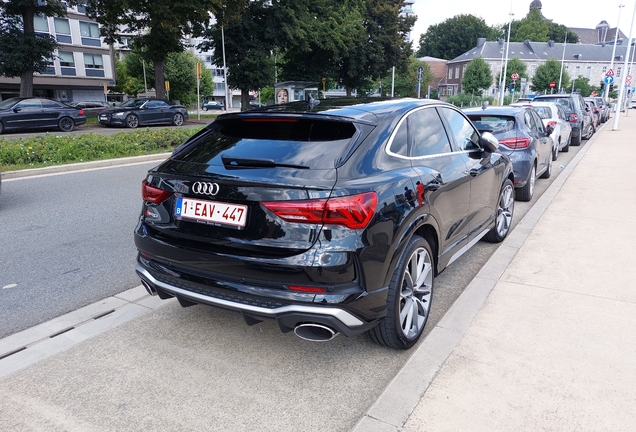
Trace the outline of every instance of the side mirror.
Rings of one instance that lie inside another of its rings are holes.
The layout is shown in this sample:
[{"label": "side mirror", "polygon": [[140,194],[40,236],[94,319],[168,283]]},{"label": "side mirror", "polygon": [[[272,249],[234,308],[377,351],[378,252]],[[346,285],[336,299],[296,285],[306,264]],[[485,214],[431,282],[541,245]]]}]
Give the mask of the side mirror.
[{"label": "side mirror", "polygon": [[588,112],[590,111],[590,108],[587,106],[586,105],[585,111]]},{"label": "side mirror", "polygon": [[493,153],[499,148],[499,143],[496,137],[492,133],[488,132],[482,132],[479,142],[486,152]]},{"label": "side mirror", "polygon": [[17,107],[13,108],[14,113],[19,113],[17,112],[21,111],[21,108],[20,107]]},{"label": "side mirror", "polygon": [[548,125],[546,128],[546,134],[549,136],[553,133],[555,129],[553,125]]}]

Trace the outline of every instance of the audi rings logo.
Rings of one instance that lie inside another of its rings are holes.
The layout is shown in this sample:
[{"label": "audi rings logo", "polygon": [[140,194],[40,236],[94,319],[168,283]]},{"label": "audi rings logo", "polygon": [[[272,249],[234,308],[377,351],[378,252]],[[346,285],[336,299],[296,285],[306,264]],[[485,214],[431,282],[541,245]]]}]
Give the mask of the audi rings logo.
[{"label": "audi rings logo", "polygon": [[219,192],[220,188],[217,183],[205,182],[195,182],[192,186],[192,192],[197,194],[213,196]]}]

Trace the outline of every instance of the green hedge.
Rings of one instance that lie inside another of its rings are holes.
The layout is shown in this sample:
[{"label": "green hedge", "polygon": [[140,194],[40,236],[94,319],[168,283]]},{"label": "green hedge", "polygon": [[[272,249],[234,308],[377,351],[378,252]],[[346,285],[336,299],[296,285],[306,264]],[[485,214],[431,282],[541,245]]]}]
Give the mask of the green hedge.
[{"label": "green hedge", "polygon": [[21,138],[0,138],[0,164],[3,171],[7,171],[73,163],[168,152],[202,128],[146,128],[128,132],[120,132],[111,136],[95,133],[55,135],[57,133],[48,133],[44,136]]}]

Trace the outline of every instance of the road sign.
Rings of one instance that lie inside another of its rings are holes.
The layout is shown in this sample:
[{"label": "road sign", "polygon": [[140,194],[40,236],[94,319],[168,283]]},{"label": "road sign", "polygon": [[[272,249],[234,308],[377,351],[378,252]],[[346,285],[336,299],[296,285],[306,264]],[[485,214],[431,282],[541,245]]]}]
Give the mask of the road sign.
[{"label": "road sign", "polygon": [[512,74],[511,77],[512,80],[515,81],[519,79],[519,76],[516,72]]},{"label": "road sign", "polygon": [[614,75],[613,69],[609,69],[606,74],[606,76],[610,76],[613,77]]},{"label": "road sign", "polygon": [[554,88],[555,86],[555,82],[553,81],[554,82],[550,82],[549,86],[551,87],[549,88]]},{"label": "road sign", "polygon": [[604,78],[604,82],[607,84],[612,84],[614,80],[614,77],[612,75],[608,75]]},{"label": "road sign", "polygon": [[631,75],[627,75],[626,77],[626,81],[625,82],[626,86],[630,87],[631,85],[631,81],[632,77]]}]

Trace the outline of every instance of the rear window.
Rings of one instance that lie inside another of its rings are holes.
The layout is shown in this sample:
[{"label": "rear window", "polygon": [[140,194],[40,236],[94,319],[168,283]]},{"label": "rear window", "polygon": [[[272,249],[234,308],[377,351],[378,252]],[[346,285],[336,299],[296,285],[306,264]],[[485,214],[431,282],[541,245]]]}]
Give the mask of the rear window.
[{"label": "rear window", "polygon": [[256,118],[217,120],[210,129],[195,137],[192,142],[175,152],[174,158],[183,161],[213,165],[224,165],[222,157],[249,160],[266,160],[281,165],[290,165],[316,169],[325,169],[334,168],[337,161],[348,148],[352,138],[356,135],[357,129],[351,122],[306,119],[276,118]]},{"label": "rear window", "polygon": [[515,118],[510,116],[481,115],[469,115],[469,117],[475,126],[480,131],[488,131],[494,134],[502,133],[514,130],[515,128]]},{"label": "rear window", "polygon": [[552,112],[551,108],[547,107],[540,106],[533,106],[534,109],[539,115],[542,119],[551,119],[552,117]]},{"label": "rear window", "polygon": [[547,102],[554,102],[559,104],[563,107],[567,109],[569,111],[574,111],[574,106],[573,108],[572,101],[568,98],[548,98],[550,97],[543,98],[543,97],[539,99],[535,99],[536,101]]}]

